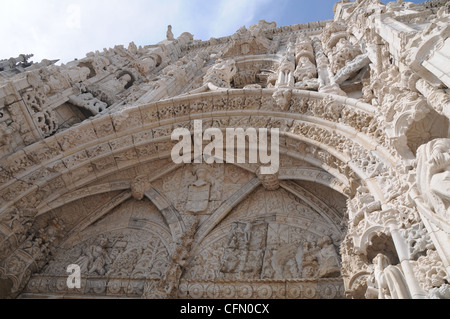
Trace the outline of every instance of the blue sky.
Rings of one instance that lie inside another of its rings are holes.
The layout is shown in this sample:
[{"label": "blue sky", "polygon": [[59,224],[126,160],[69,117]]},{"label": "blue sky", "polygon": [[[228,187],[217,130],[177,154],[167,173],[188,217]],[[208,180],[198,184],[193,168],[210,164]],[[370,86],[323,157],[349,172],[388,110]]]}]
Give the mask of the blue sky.
[{"label": "blue sky", "polygon": [[[44,59],[59,59],[64,63],[77,58],[83,58],[87,52],[109,48],[119,44],[128,45],[132,40],[138,45],[155,44],[165,39],[167,25],[172,24],[175,37],[186,31],[194,34],[194,39],[203,40],[230,35],[243,26],[249,26],[264,18],[270,22],[274,21],[280,26],[317,21],[333,18],[333,7],[337,0],[171,0],[23,0],[0,0],[0,5],[3,13],[0,22],[0,36],[2,43],[0,50],[0,59],[4,59],[24,53],[35,53],[33,61],[38,62]],[[421,0],[412,0],[416,3],[424,2]]]}]

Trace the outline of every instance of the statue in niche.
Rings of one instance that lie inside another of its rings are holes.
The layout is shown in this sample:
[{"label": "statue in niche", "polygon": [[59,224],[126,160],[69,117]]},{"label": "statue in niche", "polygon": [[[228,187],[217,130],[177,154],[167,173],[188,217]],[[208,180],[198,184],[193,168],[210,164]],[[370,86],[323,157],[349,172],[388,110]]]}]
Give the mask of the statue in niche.
[{"label": "statue in niche", "polygon": [[222,265],[220,271],[223,273],[236,273],[238,267],[240,263],[240,260],[237,253],[234,253],[239,251],[237,250],[235,251],[231,252],[227,252],[227,253],[223,255],[222,260],[221,259]]},{"label": "statue in niche", "polygon": [[149,57],[135,62],[135,66],[141,75],[145,76],[149,74],[148,73],[156,67],[156,63],[155,60],[150,57]]},{"label": "statue in niche", "polygon": [[61,72],[59,68],[52,66],[53,67],[44,68],[40,70],[40,74],[41,78],[44,82],[44,91],[48,94],[53,94],[64,90],[70,87],[70,85],[65,76]]},{"label": "statue in niche", "polygon": [[207,180],[209,180],[209,174],[207,169],[203,168],[199,168],[195,171],[195,175],[198,179],[188,187],[188,200],[186,204],[186,210],[191,213],[198,214],[204,213],[207,210],[209,203],[211,188],[211,183]]},{"label": "statue in niche", "polygon": [[299,58],[299,63],[295,71],[294,76],[298,82],[309,80],[313,79],[317,77],[317,71],[316,66],[312,63],[308,57],[304,56],[303,56]]},{"label": "statue in niche", "polygon": [[23,250],[27,252],[38,262],[44,261],[46,257],[49,253],[55,241],[62,238],[63,234],[62,232],[65,228],[62,222],[59,218],[54,218],[48,222],[48,225],[44,228],[38,229],[40,230],[36,232],[34,231],[29,234],[27,240],[23,246]]},{"label": "statue in niche", "polygon": [[399,267],[391,265],[388,257],[382,254],[379,254],[374,258],[372,268],[372,274],[368,280],[368,288],[366,294],[366,299],[412,299],[405,279],[403,273]]},{"label": "statue in niche", "polygon": [[444,219],[448,224],[450,221],[450,139],[436,139],[419,148],[417,154],[418,161],[417,170],[417,186],[424,200],[434,211],[439,217]]},{"label": "statue in niche", "polygon": [[276,28],[277,25],[276,22],[268,22],[264,20],[259,20],[257,24],[250,26],[248,30],[251,34],[253,37],[257,37],[261,35],[263,31],[270,29]]},{"label": "statue in niche", "polygon": [[278,70],[278,80],[276,84],[278,87],[289,88],[293,88],[295,80],[294,81],[295,62],[296,64],[295,57],[295,48],[293,43],[289,43],[287,48],[286,53],[281,60],[279,69]]},{"label": "statue in niche", "polygon": [[4,123],[0,123],[0,148],[4,148],[6,154],[12,151],[13,149],[14,142],[13,135],[20,130],[20,126],[18,123],[14,122],[7,124],[7,122],[2,122]]},{"label": "statue in niche", "polygon": [[299,63],[294,73],[294,76],[297,82],[294,86],[299,89],[312,90],[317,90],[320,84],[317,78],[318,74],[316,66],[312,63],[308,57],[304,56],[299,58]]},{"label": "statue in niche", "polygon": [[133,54],[137,54],[138,53],[138,49],[135,43],[133,42],[131,42],[130,44],[129,42],[128,51]]}]

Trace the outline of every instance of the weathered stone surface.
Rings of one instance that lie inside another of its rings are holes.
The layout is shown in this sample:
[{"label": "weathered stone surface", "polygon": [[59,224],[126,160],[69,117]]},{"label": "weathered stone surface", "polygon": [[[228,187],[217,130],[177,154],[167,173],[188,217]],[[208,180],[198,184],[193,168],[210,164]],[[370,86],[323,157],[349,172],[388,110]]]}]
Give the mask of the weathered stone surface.
[{"label": "weathered stone surface", "polygon": [[[449,128],[450,108],[448,54],[450,17],[444,0],[416,4],[400,1],[383,4],[376,0],[338,1],[334,20],[277,28],[276,23],[261,21],[226,38],[197,41],[187,32],[176,38],[170,25],[163,42],[139,48],[133,43],[87,54],[85,58],[57,67],[52,60],[34,64],[27,55],[0,61],[0,298],[80,298],[295,298],[310,299],[371,298],[449,298],[450,251]],[[251,148],[243,153],[244,162],[233,163],[226,156],[216,163],[173,163],[170,153],[176,143],[170,138],[175,129],[183,129],[196,138],[198,120],[202,120],[202,131],[225,132],[227,128],[279,130],[280,170],[269,175],[261,174],[265,161],[250,162]],[[80,266],[80,288],[73,288],[67,285],[68,265]]]}]

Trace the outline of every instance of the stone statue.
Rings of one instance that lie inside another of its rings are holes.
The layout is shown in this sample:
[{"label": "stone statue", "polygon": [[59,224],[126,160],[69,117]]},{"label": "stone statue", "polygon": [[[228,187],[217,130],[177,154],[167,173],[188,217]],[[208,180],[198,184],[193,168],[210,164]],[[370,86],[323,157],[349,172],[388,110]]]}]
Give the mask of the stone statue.
[{"label": "stone statue", "polygon": [[131,42],[130,44],[129,42],[128,51],[133,54],[137,54],[138,50],[138,49],[135,43],[133,42]]},{"label": "stone statue", "polygon": [[260,36],[261,33],[266,30],[276,28],[277,25],[276,22],[268,22],[264,20],[259,20],[257,24],[250,26],[248,30],[251,34],[252,36],[256,37]]},{"label": "stone statue", "polygon": [[319,240],[318,245],[320,249],[317,255],[318,256],[319,270],[319,275],[318,273],[319,278],[330,278],[339,277],[341,271],[341,267],[338,254],[335,247],[334,247],[332,239],[328,235]]},{"label": "stone statue", "polygon": [[317,90],[320,84],[318,77],[318,72],[316,67],[307,56],[300,57],[298,65],[294,73],[294,76],[297,82],[295,85],[296,88],[307,90]]},{"label": "stone statue", "polygon": [[166,35],[167,40],[169,41],[173,41],[174,39],[174,35],[172,31],[172,26],[170,25],[169,24],[168,29]]},{"label": "stone statue", "polygon": [[273,95],[273,97],[277,103],[277,104],[282,111],[286,111],[289,109],[292,95],[292,91],[287,89],[278,89]]},{"label": "stone statue", "polygon": [[288,272],[292,273],[292,271],[289,271],[290,266],[290,261],[294,259],[298,251],[298,244],[290,244],[279,248],[276,253],[272,260],[272,266],[275,271],[275,279],[282,279],[286,278],[285,273]]},{"label": "stone statue", "polygon": [[371,298],[378,297],[378,299],[412,299],[403,273],[399,267],[391,265],[389,260],[384,254],[378,254],[373,261],[373,273],[371,282],[367,283],[369,287],[366,294],[366,298],[370,299]]},{"label": "stone statue", "polygon": [[49,245],[40,237],[31,234],[25,243],[22,248],[23,250],[31,255],[35,261],[40,262],[42,262],[48,256],[49,250]]},{"label": "stone statue", "polygon": [[417,154],[417,186],[421,194],[423,199],[435,213],[438,218],[442,219],[450,224],[450,139],[436,139],[419,148]]},{"label": "stone statue", "polygon": [[4,123],[0,123],[0,147],[5,146],[9,148],[11,148],[11,143],[13,138],[13,134],[18,131],[19,131],[20,127],[17,123],[14,122],[9,125],[6,124],[6,122],[2,122]]},{"label": "stone statue", "polygon": [[209,69],[206,74],[204,78],[204,84],[211,83],[216,86],[222,88],[231,88],[231,82],[234,76],[237,72],[237,68],[234,60],[230,59],[225,61],[221,59],[219,59],[216,64]]},{"label": "stone statue", "polygon": [[150,58],[144,58],[146,59],[136,61],[135,63],[136,67],[140,73],[140,74],[145,76],[146,75],[156,67],[156,63],[154,59]]},{"label": "stone statue", "polygon": [[64,224],[61,219],[57,218],[55,218],[49,221],[47,226],[40,234],[44,240],[48,243],[52,243],[59,239],[61,239],[63,235],[63,232],[65,228]]},{"label": "stone statue", "polygon": [[303,56],[299,58],[299,63],[294,73],[294,76],[298,82],[313,79],[317,77],[317,71],[316,66],[312,63],[308,57],[304,56]]},{"label": "stone statue", "polygon": [[101,276],[105,275],[106,271],[106,267],[107,263],[112,263],[107,253],[106,248],[109,242],[107,238],[101,237],[98,241],[98,243],[90,246],[86,252],[84,256],[81,257],[74,263],[80,266],[82,273],[93,274],[97,274]]},{"label": "stone statue", "polygon": [[296,63],[295,58],[295,50],[294,43],[290,42],[288,45],[285,55],[282,57],[278,71],[278,80],[276,85],[280,87],[293,88],[295,80],[294,78],[295,64]]},{"label": "stone statue", "polygon": [[11,214],[11,217],[9,221],[7,221],[7,226],[14,232],[18,239],[18,242],[23,242],[26,238],[27,232],[31,229],[33,222],[33,218],[27,216],[22,212],[18,210]]}]

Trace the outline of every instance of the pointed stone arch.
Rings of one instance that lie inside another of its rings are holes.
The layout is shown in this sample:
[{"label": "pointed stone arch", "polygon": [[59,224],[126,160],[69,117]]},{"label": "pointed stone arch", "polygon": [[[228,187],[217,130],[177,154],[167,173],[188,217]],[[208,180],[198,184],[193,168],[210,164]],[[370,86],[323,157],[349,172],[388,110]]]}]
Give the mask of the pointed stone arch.
[{"label": "pointed stone arch", "polygon": [[[165,159],[170,163],[170,153],[174,143],[169,139],[173,129],[179,127],[192,128],[192,120],[202,120],[205,128],[249,127],[280,128],[281,134],[280,154],[303,160],[316,167],[296,170],[294,174],[281,168],[279,180],[302,179],[317,182],[332,188],[352,198],[356,195],[358,187],[365,186],[376,199],[386,202],[389,197],[376,178],[385,174],[396,174],[396,153],[359,123],[375,124],[371,106],[349,98],[305,91],[293,90],[289,99],[281,101],[275,99],[275,89],[248,89],[244,90],[223,90],[189,95],[155,103],[130,108],[118,113],[95,118],[29,147],[9,158],[3,169],[9,179],[0,192],[5,201],[0,208],[0,215],[9,213],[9,209],[16,207],[20,210],[38,207],[37,212],[44,213],[61,204],[91,194],[97,194],[111,190],[131,190],[136,198],[133,180],[108,184],[92,185],[96,181],[109,174],[152,161]],[[144,183],[145,187],[138,192],[152,201],[162,212],[170,226],[174,238],[179,238],[187,229],[177,211],[163,195],[149,184]],[[227,213],[245,197],[245,191],[230,202],[226,203],[217,212],[218,216],[200,227],[199,239],[204,238]],[[162,171],[155,173],[154,180],[176,168],[172,164]],[[50,158],[41,158],[42,148],[52,151],[54,156]],[[256,178],[248,187],[249,192],[260,183]]]}]

